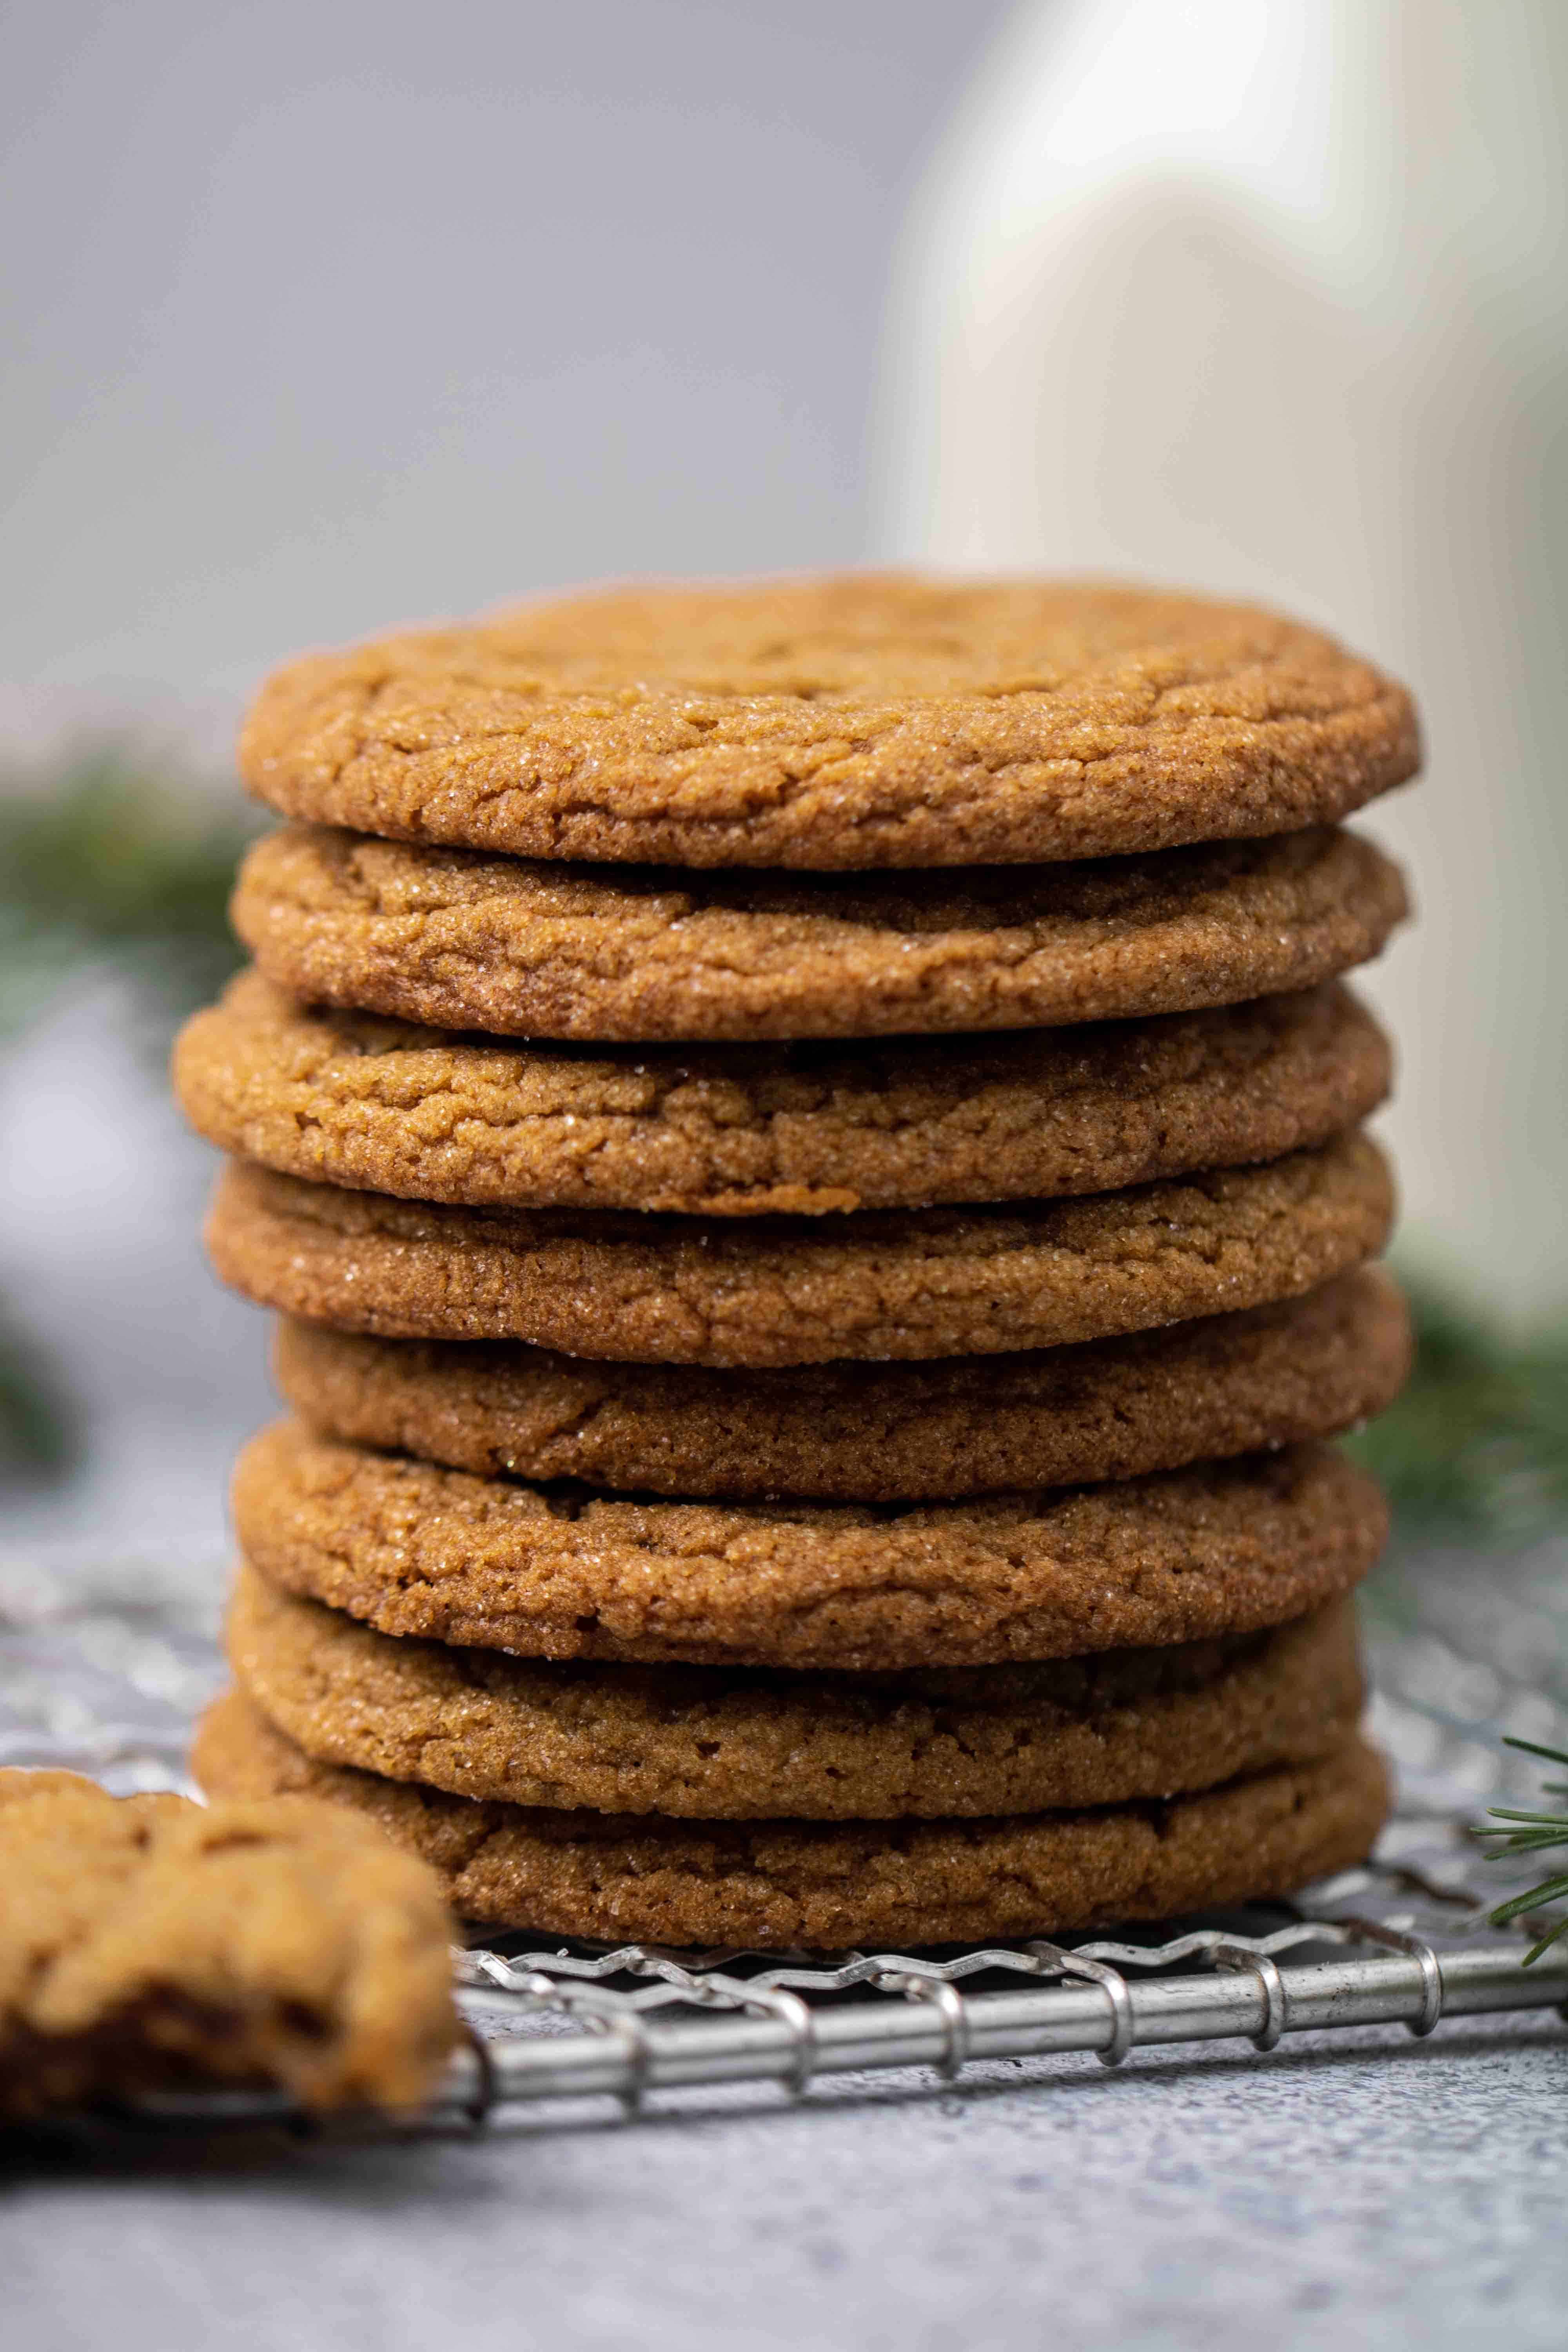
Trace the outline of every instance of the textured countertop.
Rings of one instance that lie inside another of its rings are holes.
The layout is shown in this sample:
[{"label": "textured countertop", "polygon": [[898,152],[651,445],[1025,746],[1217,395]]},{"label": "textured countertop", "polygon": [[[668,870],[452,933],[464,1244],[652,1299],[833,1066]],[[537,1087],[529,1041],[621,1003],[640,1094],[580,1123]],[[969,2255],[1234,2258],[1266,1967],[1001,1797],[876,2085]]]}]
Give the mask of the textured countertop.
[{"label": "textured countertop", "polygon": [[607,2101],[496,2129],[486,2140],[292,2149],[258,2162],[237,2154],[111,2170],[27,2151],[8,2159],[0,2225],[7,2341],[18,2352],[185,2352],[220,2341],[235,2352],[401,2352],[447,2344],[731,2351],[751,2345],[928,2351],[1105,2340],[1120,2347],[1510,2346],[1517,2352],[1560,2347],[1568,2329],[1568,2242],[1562,2192],[1568,2156],[1568,2035],[1548,2020],[1447,2025],[1427,2043],[1373,2032],[1292,2042],[1262,2062],[1245,2051],[1142,2053],[1115,2075],[1086,2058],[975,2067],[960,2095],[919,2075],[843,2078],[795,2108],[773,2092],[660,2095],[631,2124]]}]

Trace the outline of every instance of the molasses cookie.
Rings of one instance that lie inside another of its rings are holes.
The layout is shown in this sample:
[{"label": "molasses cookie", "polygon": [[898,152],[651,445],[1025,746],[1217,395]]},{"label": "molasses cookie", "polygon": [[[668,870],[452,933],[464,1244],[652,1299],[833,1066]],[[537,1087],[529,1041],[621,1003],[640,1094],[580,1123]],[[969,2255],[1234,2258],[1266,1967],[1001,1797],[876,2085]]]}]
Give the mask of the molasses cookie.
[{"label": "molasses cookie", "polygon": [[825,1361],[925,1359],[1056,1347],[1298,1297],[1379,1253],[1387,1236],[1394,1202],[1387,1164],[1367,1139],[1354,1134],[1273,1162],[1078,1199],[1006,1207],[870,1212],[826,1219],[708,1220],[603,1212],[490,1210],[415,1202],[318,1184],[236,1161],[219,1185],[206,1230],[207,1247],[222,1278],[254,1299],[310,1321],[389,1337],[521,1340],[573,1355],[635,1363],[763,1367]]},{"label": "molasses cookie", "polygon": [[175,1086],[191,1123],[219,1147],[285,1173],[408,1198],[479,1205],[603,1207],[710,1214],[811,1213],[1075,1194],[1267,1159],[1326,1140],[1372,1112],[1387,1094],[1392,1055],[1373,1019],[1339,985],[1217,1012],[976,1041],[585,1052],[421,1029],[374,1016],[305,1008],[250,971],[188,1024],[174,1055]]},{"label": "molasses cookie", "polygon": [[1357,1738],[1318,1764],[1281,1767],[1171,1801],[976,1820],[858,1823],[682,1822],[487,1804],[310,1759],[237,1692],[209,1707],[198,1730],[193,1763],[203,1786],[216,1798],[299,1790],[354,1808],[437,1869],[456,1910],[487,1926],[664,1945],[742,1948],[882,1948],[1058,1934],[1289,1895],[1309,1881],[1363,1861],[1387,1813],[1390,1789],[1382,1759]]},{"label": "molasses cookie", "polygon": [[1231,1003],[1311,985],[1375,956],[1409,908],[1402,875],[1386,856],[1357,835],[1322,826],[1279,836],[1056,867],[994,867],[926,874],[810,876],[555,865],[380,841],[342,832],[289,829],[265,838],[247,855],[232,906],[234,923],[268,977],[300,997],[455,1029],[581,1041],[752,1040],[1001,1030],[1118,1019]]},{"label": "molasses cookie", "polygon": [[317,1437],[287,1422],[259,1433],[240,1454],[232,1492],[236,1530],[247,1558],[271,1583],[358,1616],[385,1633],[554,1658],[757,1664],[872,1672],[1066,1657],[1107,1648],[1160,1646],[1282,1624],[1351,1590],[1374,1563],[1386,1532],[1386,1507],[1373,1482],[1331,1448],[1311,1445],[1102,1486],[1009,1493],[950,1504],[681,1503],[475,1476]]},{"label": "molasses cookie", "polygon": [[1342,1600],[1285,1627],[1199,1643],[1042,1663],[874,1675],[538,1661],[385,1636],[337,1612],[283,1592],[243,1567],[227,1618],[227,1650],[239,1686],[310,1757],[468,1796],[532,1806],[680,1817],[869,1820],[984,1815],[1102,1804],[1215,1786],[1239,1773],[1326,1757],[1354,1732],[1363,1700],[1352,1605]]},{"label": "molasses cookie", "polygon": [[1409,1320],[1396,1287],[1380,1267],[1343,1275],[1303,1298],[1078,1347],[890,1366],[846,1363],[763,1371],[610,1364],[510,1343],[391,1341],[289,1320],[279,1331],[273,1364],[283,1396],[320,1433],[486,1475],[505,1475],[689,1497],[781,1496],[870,1501],[952,1497],[995,1489],[1104,1481],[1332,1434],[1381,1412],[1397,1394],[1410,1366]]},{"label": "molasses cookie", "polygon": [[0,1770],[0,2118],[16,2119],[151,2091],[269,2084],[316,2107],[415,2105],[428,2089],[459,2032],[450,1988],[450,1924],[436,1877],[360,1812],[292,1798],[200,1806],[174,1794],[114,1798],[74,1773]]},{"label": "molasses cookie", "polygon": [[1420,760],[1415,715],[1405,689],[1321,632],[1275,614],[1186,593],[1086,580],[971,582],[904,573],[683,586],[650,584],[526,605],[452,627],[405,633],[291,662],[262,688],[240,740],[240,767],[249,788],[283,813],[383,835],[548,858],[830,869],[1070,860],[1291,829],[1339,818],[1414,773]]}]

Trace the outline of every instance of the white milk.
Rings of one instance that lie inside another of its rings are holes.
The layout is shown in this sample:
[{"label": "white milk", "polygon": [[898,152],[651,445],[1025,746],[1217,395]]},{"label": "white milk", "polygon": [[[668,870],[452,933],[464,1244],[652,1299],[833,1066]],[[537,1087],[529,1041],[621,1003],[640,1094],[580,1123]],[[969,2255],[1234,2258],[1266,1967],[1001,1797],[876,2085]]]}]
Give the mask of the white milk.
[{"label": "white milk", "polygon": [[1524,1315],[1568,1300],[1568,1224],[1559,1202],[1568,1166],[1568,274],[1563,127],[1568,115],[1568,0],[1063,0],[1021,11],[984,70],[914,210],[889,340],[884,408],[883,547],[889,554],[973,568],[1047,566],[1119,572],[1257,596],[1326,623],[1413,683],[1426,716],[1428,776],[1363,821],[1413,869],[1421,918],[1366,982],[1405,1048],[1400,1103],[1390,1119],[1414,1240],[1468,1266],[1500,1307]]}]

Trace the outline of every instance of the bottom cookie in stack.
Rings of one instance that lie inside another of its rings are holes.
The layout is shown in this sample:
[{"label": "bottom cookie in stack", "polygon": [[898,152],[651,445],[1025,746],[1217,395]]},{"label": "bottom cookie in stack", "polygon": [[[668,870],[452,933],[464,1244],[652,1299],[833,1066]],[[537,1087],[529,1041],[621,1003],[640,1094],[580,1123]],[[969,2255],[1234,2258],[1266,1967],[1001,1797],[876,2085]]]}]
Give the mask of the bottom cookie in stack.
[{"label": "bottom cookie in stack", "polygon": [[311,1760],[237,1692],[207,1710],[194,1751],[198,1780],[212,1795],[314,1794],[355,1807],[437,1868],[455,1910],[478,1924],[616,1942],[818,1949],[950,1943],[1075,1931],[1282,1895],[1363,1858],[1387,1811],[1386,1769],[1373,1749],[1353,1738],[1318,1764],[1277,1768],[1183,1798],[1013,1817],[859,1822],[679,1821],[486,1803]]},{"label": "bottom cookie in stack", "polygon": [[[208,1712],[196,1744],[197,1776],[214,1795],[310,1791],[355,1806],[437,1867],[456,1909],[482,1925],[618,1940],[828,1948],[1050,1934],[1280,1894],[1363,1855],[1387,1805],[1383,1765],[1354,1736],[1362,1693],[1348,1592],[1377,1554],[1384,1517],[1374,1489],[1323,1447],[1093,1489],[900,1511],[595,1502],[605,1530],[553,1517],[536,1491],[389,1460],[286,1428],[258,1441],[241,1472],[236,1505],[247,1550],[228,1632],[237,1688]],[[642,1580],[680,1591],[684,1631],[711,1663],[680,1663],[668,1622],[658,1663],[625,1662],[639,1550]],[[558,1580],[568,1553],[601,1585],[595,1623],[565,1624]],[[406,1600],[461,1646],[379,1632]],[[870,1654],[879,1625],[885,1667],[847,1672],[828,1661]],[[930,1668],[933,1618],[947,1629],[937,1654],[983,1662]],[[789,1649],[806,1667],[757,1663]],[[755,1571],[782,1535],[770,1579]]]}]

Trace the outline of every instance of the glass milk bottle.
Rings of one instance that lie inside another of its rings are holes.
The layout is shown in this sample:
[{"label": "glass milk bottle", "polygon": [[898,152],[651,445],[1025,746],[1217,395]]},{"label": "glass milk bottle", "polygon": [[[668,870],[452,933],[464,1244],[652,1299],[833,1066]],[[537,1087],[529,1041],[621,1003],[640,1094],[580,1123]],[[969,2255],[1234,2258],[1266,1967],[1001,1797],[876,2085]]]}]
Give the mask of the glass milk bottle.
[{"label": "glass milk bottle", "polygon": [[1415,1249],[1466,1269],[1497,1307],[1526,1316],[1568,1299],[1568,280],[1563,124],[1568,121],[1568,5],[1546,0],[1061,0],[1019,11],[963,105],[913,212],[889,332],[880,437],[883,552],[963,568],[1063,567],[1165,579],[1274,603],[1325,624],[1412,682],[1426,717],[1428,776],[1361,820],[1413,868],[1420,921],[1364,983],[1398,1034],[1405,1063],[1391,1121]]}]

